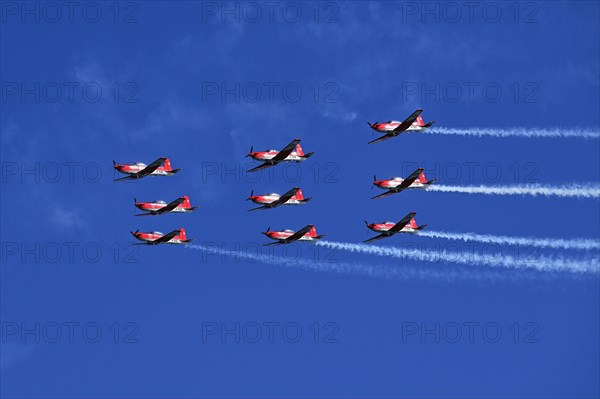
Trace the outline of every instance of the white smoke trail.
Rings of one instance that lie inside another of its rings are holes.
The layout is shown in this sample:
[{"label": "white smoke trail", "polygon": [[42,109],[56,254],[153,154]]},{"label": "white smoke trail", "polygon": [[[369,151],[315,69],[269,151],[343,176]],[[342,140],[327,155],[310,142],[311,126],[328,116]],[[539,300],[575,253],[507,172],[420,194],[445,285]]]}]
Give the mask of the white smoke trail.
[{"label": "white smoke trail", "polygon": [[582,238],[570,239],[546,238],[523,237],[501,236],[471,233],[454,233],[439,231],[424,230],[418,233],[419,236],[469,242],[470,241],[475,242],[506,245],[530,246],[544,248],[563,249],[586,250],[600,250],[600,240],[586,239]]},{"label": "white smoke trail", "polygon": [[468,272],[461,275],[455,272],[448,272],[440,270],[435,270],[410,267],[393,267],[385,265],[370,265],[332,262],[322,262],[303,259],[295,259],[257,253],[251,253],[247,251],[229,250],[213,246],[197,245],[186,245],[186,248],[205,251],[209,253],[228,256],[234,259],[243,259],[280,267],[301,269],[311,271],[336,273],[341,274],[359,275],[384,279],[388,280],[393,279],[420,279],[429,281],[436,280],[451,281],[462,278],[469,278]]},{"label": "white smoke trail", "polygon": [[547,186],[534,184],[515,186],[462,186],[440,185],[433,185],[429,186],[428,191],[451,192],[473,194],[500,195],[516,195],[545,196],[549,197],[553,196],[560,197],[585,198],[600,198],[600,186],[592,183],[586,184],[577,184],[557,186]]},{"label": "white smoke trail", "polygon": [[514,137],[537,138],[571,138],[594,139],[600,138],[600,130],[588,129],[554,129],[524,128],[516,127],[500,129],[486,128],[453,128],[435,127],[427,130],[427,133],[441,134],[446,135],[454,135],[482,137],[486,136],[493,137]]},{"label": "white smoke trail", "polygon": [[557,279],[577,279],[583,275],[541,272],[534,270],[523,270],[518,273],[507,269],[489,269],[465,267],[460,266],[446,267],[439,265],[432,267],[427,267],[407,265],[388,265],[384,264],[370,265],[351,263],[325,262],[318,262],[301,259],[293,259],[270,255],[255,254],[237,250],[228,250],[212,246],[196,245],[186,245],[187,248],[230,257],[234,259],[244,259],[278,267],[295,268],[311,271],[372,277],[387,280],[415,281],[446,283],[454,283],[468,281],[480,284],[485,283],[496,283],[505,281],[510,283],[550,281]]},{"label": "white smoke trail", "polygon": [[348,251],[386,257],[408,259],[423,262],[436,262],[452,263],[470,266],[484,265],[494,267],[525,269],[534,269],[539,271],[585,273],[599,274],[600,270],[600,263],[598,257],[585,260],[570,259],[559,257],[554,258],[541,256],[528,259],[523,259],[509,255],[500,255],[496,256],[487,254],[442,251],[432,250],[419,250],[391,247],[372,246],[367,244],[345,243],[326,241],[318,241],[316,245]]}]

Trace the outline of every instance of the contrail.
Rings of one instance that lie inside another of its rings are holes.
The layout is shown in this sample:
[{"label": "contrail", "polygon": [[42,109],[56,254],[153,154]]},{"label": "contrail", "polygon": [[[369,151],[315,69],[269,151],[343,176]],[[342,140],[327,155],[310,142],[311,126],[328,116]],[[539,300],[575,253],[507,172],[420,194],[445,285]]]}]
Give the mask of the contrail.
[{"label": "contrail", "polygon": [[418,236],[446,239],[469,242],[467,241],[504,245],[530,246],[544,248],[582,250],[600,250],[600,240],[579,238],[573,239],[545,238],[523,237],[501,236],[471,233],[456,233],[426,230],[418,232]]},{"label": "contrail", "polygon": [[407,265],[366,264],[311,261],[303,259],[293,259],[272,255],[254,254],[246,251],[230,250],[212,246],[190,244],[185,246],[187,248],[239,259],[243,259],[284,268],[294,268],[318,272],[325,272],[346,275],[364,276],[386,280],[419,281],[430,282],[453,283],[464,281],[473,281],[477,283],[494,283],[504,281],[513,282],[526,282],[570,278],[577,278],[576,274],[546,273],[541,273],[535,270],[524,270],[516,274],[512,271],[505,269],[477,269],[469,267],[456,266],[450,267],[439,265],[433,267],[427,267]]},{"label": "contrail", "polygon": [[600,186],[592,183],[586,184],[577,184],[557,186],[547,186],[535,184],[506,186],[483,186],[485,185],[474,186],[430,185],[427,191],[450,192],[473,194],[500,195],[524,195],[535,196],[583,198],[600,198]]},{"label": "contrail", "polygon": [[483,265],[493,267],[524,269],[534,269],[540,271],[582,273],[598,274],[600,270],[600,263],[598,257],[587,260],[568,259],[561,257],[548,257],[540,256],[523,259],[509,255],[495,255],[473,253],[430,250],[419,250],[391,247],[372,246],[367,244],[345,243],[326,241],[318,241],[316,245],[348,251],[386,257],[408,259],[423,262],[436,262],[452,263],[470,266]]},{"label": "contrail", "polygon": [[446,135],[454,135],[482,137],[486,136],[493,137],[513,137],[536,138],[571,138],[594,139],[600,138],[600,130],[590,129],[552,129],[526,128],[516,127],[500,129],[486,128],[453,128],[435,127],[427,130],[427,133],[441,134]]}]

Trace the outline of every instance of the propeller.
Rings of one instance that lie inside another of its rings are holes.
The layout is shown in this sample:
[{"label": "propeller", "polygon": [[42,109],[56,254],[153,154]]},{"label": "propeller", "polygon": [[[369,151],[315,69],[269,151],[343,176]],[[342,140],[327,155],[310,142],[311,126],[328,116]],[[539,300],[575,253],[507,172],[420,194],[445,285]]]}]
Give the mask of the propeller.
[{"label": "propeller", "polygon": [[268,235],[266,234],[270,231],[270,227],[269,226],[265,232],[262,233],[266,235]]},{"label": "propeller", "polygon": [[250,155],[253,151],[253,146],[251,146],[251,148],[249,152],[245,157],[251,156]]},{"label": "propeller", "polygon": [[131,232],[130,230],[130,232],[134,237],[139,231],[139,230],[138,228],[135,232]]},{"label": "propeller", "polygon": [[134,204],[137,203],[137,200],[134,196]]},{"label": "propeller", "polygon": [[252,190],[250,196],[246,199],[247,200],[245,201],[250,200],[253,195],[253,190]]},{"label": "propeller", "polygon": [[367,227],[369,226],[369,224],[365,219],[364,221]]},{"label": "propeller", "polygon": [[372,190],[375,186],[375,181],[377,181],[376,176],[375,174],[374,177],[373,183],[371,187]]}]

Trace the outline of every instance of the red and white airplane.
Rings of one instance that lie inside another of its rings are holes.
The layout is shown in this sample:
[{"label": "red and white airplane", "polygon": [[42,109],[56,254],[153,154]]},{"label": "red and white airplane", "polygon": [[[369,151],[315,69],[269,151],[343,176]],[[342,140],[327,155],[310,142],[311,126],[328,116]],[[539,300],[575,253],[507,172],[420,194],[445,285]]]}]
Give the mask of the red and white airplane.
[{"label": "red and white airplane", "polygon": [[147,244],[148,245],[171,244],[186,244],[194,240],[192,239],[187,239],[185,229],[181,228],[166,234],[157,231],[147,232],[139,232],[139,230],[130,233],[136,238],[144,243],[138,243],[137,245]]},{"label": "red and white airplane", "polygon": [[170,159],[162,157],[152,162],[149,166],[143,163],[117,164],[113,159],[113,165],[114,169],[123,174],[127,174],[127,176],[113,180],[115,181],[119,181],[135,179],[139,179],[151,175],[156,175],[167,176],[172,175],[180,171],[182,169],[173,169],[170,162]]},{"label": "red and white airplane", "polygon": [[198,208],[197,206],[192,207],[188,196],[186,195],[175,200],[169,203],[161,200],[150,202],[138,202],[134,197],[134,205],[139,209],[145,212],[145,213],[134,215],[137,216],[160,215],[162,214],[172,212],[175,213],[182,213],[191,212]]},{"label": "red and white airplane", "polygon": [[420,115],[424,110],[417,110],[402,122],[398,121],[390,120],[388,122],[382,123],[376,122],[372,124],[367,122],[372,129],[380,133],[384,133],[386,134],[368,143],[369,144],[375,143],[392,138],[406,132],[422,132],[434,124],[435,120],[426,124],[425,123]]},{"label": "red and white airplane", "polygon": [[308,225],[295,232],[287,229],[282,231],[270,231],[269,227],[266,232],[262,232],[264,235],[277,242],[262,244],[265,245],[288,244],[297,241],[315,241],[321,239],[326,235],[317,235],[316,228],[312,225]]},{"label": "red and white airplane", "polygon": [[304,161],[314,154],[314,152],[310,152],[305,154],[300,144],[301,140],[299,139],[295,139],[280,151],[278,151],[271,149],[264,151],[260,151],[254,152],[252,147],[246,157],[250,156],[254,159],[264,163],[247,171],[249,172],[254,172],[269,167],[273,166],[281,162],[300,162]]},{"label": "red and white airplane", "polygon": [[398,177],[386,180],[377,180],[376,176],[374,176],[373,186],[376,186],[382,189],[387,189],[388,191],[382,194],[372,197],[372,199],[382,198],[383,197],[398,193],[406,189],[427,189],[430,185],[436,181],[435,179],[428,181],[425,176],[423,168],[418,168],[405,179]]},{"label": "red and white airplane", "polygon": [[271,193],[263,195],[254,195],[253,190],[250,195],[246,200],[250,200],[256,204],[259,204],[263,206],[250,209],[248,211],[271,209],[283,205],[303,205],[312,199],[311,197],[305,198],[300,188],[296,187],[281,195],[275,193]]},{"label": "red and white airplane", "polygon": [[413,234],[425,228],[427,225],[418,226],[414,218],[416,214],[415,212],[411,212],[400,221],[397,223],[390,222],[374,223],[369,224],[366,220],[365,223],[370,230],[381,233],[378,235],[363,242],[366,243],[384,238],[389,237],[398,233],[408,233]]}]

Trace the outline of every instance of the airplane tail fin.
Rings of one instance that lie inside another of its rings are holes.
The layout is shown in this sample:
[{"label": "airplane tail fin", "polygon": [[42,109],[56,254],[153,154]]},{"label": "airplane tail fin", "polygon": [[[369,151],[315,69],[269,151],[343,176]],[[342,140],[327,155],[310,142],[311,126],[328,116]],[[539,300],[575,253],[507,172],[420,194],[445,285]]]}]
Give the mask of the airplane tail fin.
[{"label": "airplane tail fin", "polygon": [[316,229],[317,228],[313,226],[310,230],[308,234],[310,237],[317,238],[318,236]]},{"label": "airplane tail fin", "polygon": [[304,196],[302,190],[300,189],[299,188],[295,195],[296,199],[299,200],[304,200]]},{"label": "airplane tail fin", "polygon": [[421,115],[419,115],[416,120],[417,125],[422,127],[426,126],[425,125],[424,121]]},{"label": "airplane tail fin", "polygon": [[168,158],[164,161],[163,166],[165,171],[169,172],[173,170],[171,164],[170,159]]},{"label": "airplane tail fin", "polygon": [[300,144],[297,144],[295,150],[297,155],[300,156],[305,156],[305,154]]},{"label": "airplane tail fin", "polygon": [[410,222],[410,227],[416,230],[422,230],[428,225],[426,224],[419,226],[418,226],[414,217],[413,217]]},{"label": "airplane tail fin", "polygon": [[418,179],[420,183],[425,184],[428,182],[426,177],[424,173],[424,172],[425,171],[421,172],[418,178]]},{"label": "airplane tail fin", "polygon": [[178,239],[182,241],[187,241],[187,239],[186,232],[184,228],[180,228],[179,230],[179,234]]},{"label": "airplane tail fin", "polygon": [[183,196],[184,200],[182,204],[184,208],[192,208],[191,203],[189,197],[190,196],[185,195]]},{"label": "airplane tail fin", "polygon": [[418,226],[414,217],[410,220],[410,227],[417,230]]}]

